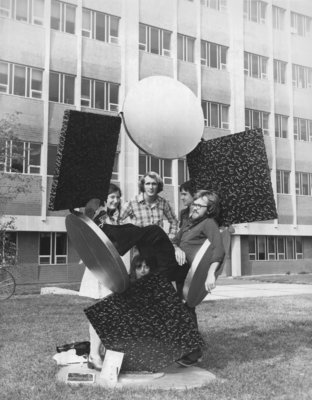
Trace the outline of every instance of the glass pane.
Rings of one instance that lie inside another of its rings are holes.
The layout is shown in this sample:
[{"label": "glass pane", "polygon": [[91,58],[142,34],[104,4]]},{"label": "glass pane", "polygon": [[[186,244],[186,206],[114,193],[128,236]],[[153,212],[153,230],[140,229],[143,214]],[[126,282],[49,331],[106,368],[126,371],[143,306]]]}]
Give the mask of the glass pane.
[{"label": "glass pane", "polygon": [[265,260],[266,258],[265,240],[265,237],[261,236],[258,236],[258,259],[261,260]]},{"label": "glass pane", "polygon": [[217,45],[213,43],[210,43],[210,67],[215,68],[219,67],[218,66],[217,53]]},{"label": "glass pane", "polygon": [[28,0],[16,0],[16,19],[20,21],[26,21],[27,23],[27,14]]},{"label": "glass pane", "polygon": [[288,134],[288,118],[283,116],[281,118],[281,124],[282,136],[283,138],[287,138]]},{"label": "glass pane", "polygon": [[42,25],[43,24],[44,10],[44,0],[33,0],[33,15],[34,23]]},{"label": "glass pane", "polygon": [[147,45],[146,44],[146,26],[141,24],[140,23],[139,30],[139,43]]},{"label": "glass pane", "polygon": [[187,61],[192,62],[194,61],[194,40],[190,38],[187,38]]},{"label": "glass pane", "polygon": [[40,245],[39,252],[40,256],[43,255],[50,255],[51,249],[51,234],[49,233],[40,233]]},{"label": "glass pane", "polygon": [[286,63],[281,63],[281,72],[280,83],[284,83],[282,84],[286,83]]},{"label": "glass pane", "polygon": [[260,122],[260,112],[258,111],[253,111],[252,113],[253,119],[252,128],[259,128],[261,127]]},{"label": "glass pane", "polygon": [[281,180],[281,171],[277,171],[276,174],[276,181],[277,189],[277,193],[282,193]]},{"label": "glass pane", "polygon": [[150,158],[151,160],[151,171],[157,172],[160,176],[161,175],[160,166],[160,164],[159,159],[151,156]]},{"label": "glass pane", "polygon": [[250,114],[250,110],[246,109],[245,110],[245,126],[249,128],[251,127]]},{"label": "glass pane", "polygon": [[119,23],[119,18],[112,16],[110,18],[110,35],[114,37],[118,37]]},{"label": "glass pane", "polygon": [[31,89],[34,90],[42,91],[42,71],[38,70],[32,69],[32,76]]},{"label": "glass pane", "polygon": [[207,49],[206,42],[202,41],[201,42],[201,59],[206,61],[204,62],[203,60],[202,63],[203,65],[207,65],[208,64],[207,55]]},{"label": "glass pane", "polygon": [[[89,31],[90,33],[91,29],[91,11],[86,9],[83,9],[82,16],[82,30]],[[90,34],[85,32],[83,32],[82,35],[85,36],[89,37]]]},{"label": "glass pane", "polygon": [[281,254],[285,254],[285,244],[284,237],[278,237],[277,239],[278,253]]},{"label": "glass pane", "polygon": [[249,69],[249,58],[250,58],[248,53],[244,52],[244,67],[245,73],[246,75],[250,75],[251,71]]},{"label": "glass pane", "polygon": [[58,102],[60,101],[59,94],[59,74],[55,73],[50,73],[49,88],[49,100],[52,101]]},{"label": "glass pane", "polygon": [[67,234],[65,233],[56,233],[56,255],[66,255],[67,253]]},{"label": "glass pane", "polygon": [[47,174],[53,176],[54,174],[56,157],[57,153],[57,146],[55,145],[48,145],[48,151],[47,170]]},{"label": "glass pane", "polygon": [[305,195],[309,195],[308,184],[308,174],[306,173],[302,173],[301,176],[301,183],[302,193],[300,194]]},{"label": "glass pane", "polygon": [[204,116],[204,119],[207,120],[208,120],[207,107],[207,102],[202,101],[201,103]]},{"label": "glass pane", "polygon": [[305,86],[305,79],[304,68],[302,67],[298,67],[299,76],[298,77],[298,84],[299,88],[304,88]]},{"label": "glass pane", "polygon": [[75,14],[76,8],[67,4],[66,5],[66,24],[65,31],[68,33],[74,34],[75,32]]},{"label": "glass pane", "polygon": [[296,253],[303,253],[302,238],[300,237],[296,237]]},{"label": "glass pane", "polygon": [[275,240],[274,236],[269,236],[267,237],[268,253],[274,253],[275,255]]},{"label": "glass pane", "polygon": [[104,109],[104,82],[95,81],[95,108]]},{"label": "glass pane", "polygon": [[177,44],[177,55],[178,59],[183,60],[183,37],[182,35],[178,35]]},{"label": "glass pane", "polygon": [[284,171],[284,177],[283,181],[284,185],[283,184],[284,188],[284,189],[283,193],[288,194],[290,193],[289,188],[289,183],[290,173],[286,171]]},{"label": "glass pane", "polygon": [[155,28],[151,28],[151,40],[150,38],[151,44],[151,53],[158,54],[159,54],[159,30]]},{"label": "glass pane", "polygon": [[[267,71],[267,59],[263,57],[259,58],[261,59],[261,73],[265,75],[266,75]],[[264,78],[263,75],[262,78]]]},{"label": "glass pane", "polygon": [[99,40],[104,41],[105,39],[105,14],[98,12],[96,12],[96,39]]},{"label": "glass pane", "polygon": [[170,160],[165,159],[164,162],[164,176],[167,177],[172,177],[172,161]]},{"label": "glass pane", "polygon": [[170,51],[171,46],[170,45],[171,33],[167,31],[163,31],[163,48],[166,50]]},{"label": "glass pane", "polygon": [[229,107],[225,106],[222,106],[222,124],[227,124],[229,120],[228,113],[229,115]]},{"label": "glass pane", "polygon": [[211,122],[210,126],[218,128],[219,126],[218,113],[219,109],[219,105],[215,103],[211,103]]},{"label": "glass pane", "polygon": [[179,159],[178,162],[178,184],[181,185],[186,180],[185,173],[185,167],[186,161],[184,160]]},{"label": "glass pane", "polygon": [[280,137],[280,116],[279,116],[275,114],[275,135],[276,137]]},{"label": "glass pane", "polygon": [[90,80],[88,79],[82,78],[81,83],[81,97],[83,98],[90,99]]},{"label": "glass pane", "polygon": [[226,65],[227,61],[227,48],[223,46],[220,46],[221,52],[221,63],[225,65]]},{"label": "glass pane", "polygon": [[41,144],[30,143],[30,151],[29,164],[33,166],[40,166]]},{"label": "glass pane", "polygon": [[14,94],[18,95],[25,96],[25,92],[26,84],[25,80],[26,74],[26,67],[16,66],[14,68]]},{"label": "glass pane", "polygon": [[8,63],[0,62],[0,84],[8,85]]},{"label": "glass pane", "polygon": [[278,79],[278,63],[275,59],[273,64],[274,70],[274,81],[276,82],[280,81]]},{"label": "glass pane", "polygon": [[139,157],[139,175],[144,175],[147,171],[146,161],[147,157],[145,154],[141,154],[140,152]]},{"label": "glass pane", "polygon": [[307,126],[306,122],[308,122],[304,119],[299,119],[300,123],[300,140],[306,141],[308,140],[307,135]]},{"label": "glass pane", "polygon": [[294,241],[293,237],[286,237],[287,249],[287,259],[294,259]]},{"label": "glass pane", "polygon": [[269,114],[267,113],[263,113],[263,122],[262,127],[264,130],[268,130],[269,126],[268,127],[269,123]]},{"label": "glass pane", "polygon": [[252,72],[251,76],[255,78],[258,78],[259,76],[259,56],[255,55],[251,55],[252,63]]},{"label": "glass pane", "polygon": [[250,19],[253,21],[257,22],[257,14],[258,2],[254,0],[252,0],[250,3]]},{"label": "glass pane", "polygon": [[110,83],[110,100],[109,98],[110,103],[117,104],[118,104],[118,97],[119,85]]},{"label": "glass pane", "polygon": [[53,29],[60,30],[60,3],[52,0],[51,11],[51,28]]},{"label": "glass pane", "polygon": [[64,103],[69,104],[74,104],[74,92],[75,78],[71,76],[65,75],[64,78]]},{"label": "glass pane", "polygon": [[256,252],[256,241],[254,236],[250,236],[248,237],[249,249],[249,254],[255,254]]},{"label": "glass pane", "polygon": [[18,141],[14,141],[12,146],[12,150],[11,167],[12,172],[16,172],[23,173],[24,171],[23,165],[24,159],[24,142]]}]

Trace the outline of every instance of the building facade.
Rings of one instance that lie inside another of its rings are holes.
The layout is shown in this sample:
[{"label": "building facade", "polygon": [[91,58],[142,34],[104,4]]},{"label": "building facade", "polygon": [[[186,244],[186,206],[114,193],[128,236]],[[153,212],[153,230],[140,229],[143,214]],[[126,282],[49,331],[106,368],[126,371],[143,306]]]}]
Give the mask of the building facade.
[{"label": "building facade", "polygon": [[[57,148],[64,110],[69,108],[89,112],[117,115],[130,88],[143,78],[154,75],[164,75],[180,81],[192,90],[202,105],[205,123],[204,138],[210,139],[256,127],[263,129],[278,213],[278,220],[236,225],[232,236],[231,259],[224,273],[235,276],[242,275],[312,271],[312,54],[311,49],[312,27],[312,3],[307,0],[69,0],[0,0],[0,108],[1,118],[18,112],[18,120],[13,141],[8,140],[2,152],[0,166],[2,183],[12,174],[19,174],[30,186],[30,190],[20,194],[6,205],[5,216],[14,216],[16,229],[7,239],[16,242],[22,282],[53,282],[80,281],[83,268],[67,237],[64,221],[65,212],[52,212],[47,210]],[[141,152],[130,140],[122,126],[112,179],[119,184],[126,200],[137,194],[138,179],[148,170],[158,171],[165,181],[164,195],[172,201],[177,213],[180,207],[178,187],[188,176],[186,161],[157,159]]]}]

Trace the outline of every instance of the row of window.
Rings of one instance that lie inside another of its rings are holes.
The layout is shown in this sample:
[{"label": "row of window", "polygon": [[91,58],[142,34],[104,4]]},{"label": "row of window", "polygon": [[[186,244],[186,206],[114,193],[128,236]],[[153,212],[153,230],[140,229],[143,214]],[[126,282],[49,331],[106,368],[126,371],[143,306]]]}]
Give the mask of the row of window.
[{"label": "row of window", "polygon": [[[91,38],[112,43],[118,43],[119,29],[119,17],[113,16],[97,11],[83,8],[82,23],[82,35]],[[44,11],[44,0],[0,0],[0,16],[11,18],[24,22],[40,25],[43,25]],[[55,0],[52,0],[51,7],[51,28],[60,31],[75,34],[76,30],[76,7],[68,3]],[[267,2],[259,0],[244,0],[244,18],[250,21],[262,24],[266,23]],[[312,18],[299,13],[291,12],[290,24],[292,33],[301,36],[307,36],[311,35],[311,22]],[[272,6],[272,20],[274,29],[284,30],[286,10],[280,7]],[[201,5],[220,11],[225,11],[227,7],[227,0],[201,0]]]},{"label": "row of window", "polygon": [[[312,196],[312,174],[304,172],[295,172],[295,185],[296,195],[307,196]],[[284,194],[290,194],[290,171],[282,170],[277,170],[276,175],[277,193]]]},{"label": "row of window", "polygon": [[298,236],[294,237],[290,236],[248,236],[249,248],[249,260],[257,260],[261,261],[268,260],[290,260],[303,259],[303,238]]}]

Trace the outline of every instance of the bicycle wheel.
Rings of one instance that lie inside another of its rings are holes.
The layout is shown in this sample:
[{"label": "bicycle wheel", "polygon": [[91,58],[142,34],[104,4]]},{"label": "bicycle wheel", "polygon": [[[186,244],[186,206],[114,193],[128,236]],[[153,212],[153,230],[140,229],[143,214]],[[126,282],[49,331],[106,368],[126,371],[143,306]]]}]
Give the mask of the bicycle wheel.
[{"label": "bicycle wheel", "polygon": [[0,268],[0,300],[5,300],[11,297],[14,293],[16,284],[13,276],[9,271],[4,268]]}]

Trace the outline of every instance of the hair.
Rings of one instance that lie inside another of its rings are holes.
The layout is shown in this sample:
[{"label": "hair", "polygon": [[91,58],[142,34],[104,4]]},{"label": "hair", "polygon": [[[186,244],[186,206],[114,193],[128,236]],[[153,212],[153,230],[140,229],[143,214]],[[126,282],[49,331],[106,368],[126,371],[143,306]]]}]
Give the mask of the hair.
[{"label": "hair", "polygon": [[153,256],[144,257],[139,254],[138,254],[133,257],[133,258],[131,262],[129,275],[130,277],[130,282],[133,282],[137,280],[136,275],[136,269],[140,267],[142,265],[143,261],[150,267],[150,273],[156,270],[157,264],[156,258]]},{"label": "hair", "polygon": [[218,219],[220,211],[220,203],[219,196],[216,191],[210,190],[200,190],[196,192],[194,196],[194,200],[198,199],[199,198],[206,198],[208,203],[207,205],[207,209],[206,214],[207,212],[208,217],[216,219]]},{"label": "hair", "polygon": [[149,177],[153,179],[157,182],[158,186],[157,190],[157,194],[163,191],[164,184],[162,178],[156,172],[150,171],[149,171],[142,177],[139,183],[139,192],[144,193],[144,189],[145,179],[147,177]]},{"label": "hair", "polygon": [[[109,184],[108,195],[106,196],[108,196],[113,193],[118,192],[120,197],[122,196],[122,194],[121,190],[116,184],[112,183]],[[118,211],[120,212],[121,207],[121,203],[120,201],[117,207]]]},{"label": "hair", "polygon": [[183,190],[190,193],[192,197],[194,195],[196,191],[194,182],[190,180],[188,180],[181,184],[179,189],[181,193],[182,189]]}]

